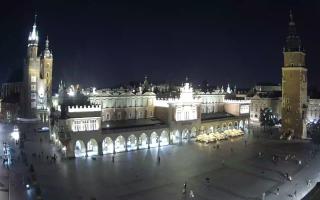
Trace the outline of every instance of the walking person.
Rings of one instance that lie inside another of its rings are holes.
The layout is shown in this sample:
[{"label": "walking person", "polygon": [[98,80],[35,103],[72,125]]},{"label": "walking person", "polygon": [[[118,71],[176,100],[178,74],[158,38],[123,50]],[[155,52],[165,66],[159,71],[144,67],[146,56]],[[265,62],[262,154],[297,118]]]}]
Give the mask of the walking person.
[{"label": "walking person", "polygon": [[112,163],[114,163],[114,154],[112,157]]},{"label": "walking person", "polygon": [[187,184],[187,182],[184,183],[183,194],[186,194]]}]

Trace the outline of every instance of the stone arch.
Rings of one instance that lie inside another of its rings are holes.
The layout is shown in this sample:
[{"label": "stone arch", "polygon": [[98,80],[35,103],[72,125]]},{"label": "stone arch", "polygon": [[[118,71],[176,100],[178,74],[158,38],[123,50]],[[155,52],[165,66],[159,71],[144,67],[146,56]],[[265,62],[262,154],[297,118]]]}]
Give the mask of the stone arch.
[{"label": "stone arch", "polygon": [[189,136],[189,130],[188,129],[184,129],[182,132],[182,139],[184,140],[188,140]]},{"label": "stone arch", "polygon": [[77,140],[75,143],[75,148],[74,153],[75,151],[75,157],[81,157],[86,155],[86,147],[83,141],[81,140]]},{"label": "stone arch", "polygon": [[248,128],[249,124],[249,120],[247,118],[245,121],[244,127],[247,128]]},{"label": "stone arch", "polygon": [[228,130],[229,130],[233,129],[233,125],[232,122],[229,122],[228,125]]},{"label": "stone arch", "polygon": [[87,143],[87,155],[90,156],[98,155],[98,144],[96,140],[92,138],[93,139],[90,139]]},{"label": "stone arch", "polygon": [[102,146],[103,154],[113,153],[114,146],[113,141],[110,137],[106,137],[102,142]]},{"label": "stone arch", "polygon": [[221,132],[221,128],[220,125],[217,125],[216,127],[216,131],[219,132]]},{"label": "stone arch", "polygon": [[205,132],[205,128],[206,127],[202,126],[200,128],[200,134],[204,134]]},{"label": "stone arch", "polygon": [[143,133],[139,136],[139,140],[138,145],[139,149],[143,149],[148,148],[148,138],[146,134],[144,133]]},{"label": "stone arch", "polygon": [[197,130],[196,127],[193,127],[191,130],[190,134],[190,138],[196,138],[197,134]]},{"label": "stone arch", "polygon": [[239,127],[238,126],[238,122],[236,120],[234,123],[234,129],[238,129]]},{"label": "stone arch", "polygon": [[239,125],[239,129],[243,129],[244,128],[244,124],[243,120],[240,120]]},{"label": "stone arch", "polygon": [[213,133],[214,131],[214,127],[213,126],[209,126],[211,127],[209,128],[207,133]]},{"label": "stone arch", "polygon": [[174,144],[179,143],[180,139],[180,134],[179,130],[173,130],[175,131],[171,132],[170,138],[172,143]]},{"label": "stone arch", "polygon": [[115,143],[115,151],[118,152],[122,152],[126,150],[126,143],[125,138],[121,135],[120,135],[116,138]]},{"label": "stone arch", "polygon": [[150,141],[149,146],[152,147],[156,147],[160,144],[158,144],[159,140],[157,139],[159,139],[157,133],[156,132],[152,132],[150,136],[150,140],[148,141]]},{"label": "stone arch", "polygon": [[132,134],[128,137],[127,142],[127,150],[129,151],[138,149],[137,148],[137,137],[134,135]]},{"label": "stone arch", "polygon": [[169,136],[167,131],[165,130],[163,130],[160,135],[160,146],[164,146],[169,144]]},{"label": "stone arch", "polygon": [[222,125],[222,131],[228,130],[227,129],[227,125],[228,124],[224,123]]}]

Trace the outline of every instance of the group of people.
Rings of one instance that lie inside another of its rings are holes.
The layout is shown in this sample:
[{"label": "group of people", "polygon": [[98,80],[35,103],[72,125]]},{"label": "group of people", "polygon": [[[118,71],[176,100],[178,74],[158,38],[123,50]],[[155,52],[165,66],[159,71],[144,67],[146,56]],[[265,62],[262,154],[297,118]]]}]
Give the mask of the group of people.
[{"label": "group of people", "polygon": [[[187,193],[187,182],[184,183],[182,194],[183,193],[185,196]],[[189,193],[189,198],[194,198],[195,196],[193,190],[190,190]]]},{"label": "group of people", "polygon": [[49,156],[49,155],[44,156],[44,154],[43,150],[40,155],[40,153],[36,154],[37,153],[32,153],[32,157],[34,158],[38,158],[40,160],[44,158],[45,157],[48,162],[50,161],[50,163],[55,163],[57,159],[57,157],[55,153],[54,152],[53,156]]}]

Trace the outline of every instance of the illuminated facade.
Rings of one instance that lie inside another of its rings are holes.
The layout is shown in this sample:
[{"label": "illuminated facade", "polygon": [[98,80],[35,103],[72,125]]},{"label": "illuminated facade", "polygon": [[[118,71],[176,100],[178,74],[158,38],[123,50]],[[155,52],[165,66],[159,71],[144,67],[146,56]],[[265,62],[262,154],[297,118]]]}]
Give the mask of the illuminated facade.
[{"label": "illuminated facade", "polygon": [[309,99],[309,102],[307,112],[307,117],[306,115],[307,121],[308,123],[315,122],[319,121],[320,119],[320,99]]},{"label": "illuminated facade", "polygon": [[[224,99],[225,92],[222,91],[204,94],[194,91],[190,83],[187,81],[179,89],[180,95],[175,98],[157,98],[155,93],[148,91],[130,92],[124,89],[110,90],[105,89],[101,90],[97,90],[93,88],[89,90],[81,90],[77,87],[71,86],[67,88],[61,83],[59,89],[59,94],[52,98],[56,109],[54,123],[51,135],[52,139],[64,150],[67,157],[73,157],[97,155],[142,149],[186,142],[191,140],[201,133],[211,133],[214,131],[223,131],[229,129],[241,129],[245,130],[249,122],[249,101],[245,100],[237,100],[233,101]],[[206,112],[201,112],[203,106],[210,107]],[[222,107],[216,109],[218,104]],[[205,102],[202,97],[206,98]],[[210,108],[211,112],[207,112]]]},{"label": "illuminated facade", "polygon": [[21,98],[21,103],[23,107],[24,116],[28,118],[39,118],[43,122],[48,121],[48,114],[47,110],[50,105],[51,100],[52,82],[52,71],[53,57],[51,52],[49,49],[49,42],[48,37],[45,44],[45,49],[41,56],[38,55],[38,49],[39,37],[36,23],[34,23],[32,30],[29,35],[28,40],[27,54],[24,71],[24,78],[23,83],[24,91],[23,98]]},{"label": "illuminated facade", "polygon": [[101,105],[102,109],[102,121],[124,120],[137,119],[143,119],[150,118],[154,117],[154,105],[156,98],[156,94],[152,92],[146,92],[142,93],[141,91],[134,93],[130,91],[124,91],[118,90],[114,91],[110,90],[95,90],[95,89],[89,92],[86,92],[86,94],[89,98],[91,104]]}]

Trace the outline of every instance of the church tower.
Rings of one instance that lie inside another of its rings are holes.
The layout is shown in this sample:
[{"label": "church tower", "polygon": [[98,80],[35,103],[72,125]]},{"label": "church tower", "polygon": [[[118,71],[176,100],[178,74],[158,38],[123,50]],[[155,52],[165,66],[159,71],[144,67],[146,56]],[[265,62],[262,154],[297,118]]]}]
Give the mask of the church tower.
[{"label": "church tower", "polygon": [[297,138],[303,139],[307,137],[306,132],[306,128],[305,115],[307,107],[307,70],[305,62],[305,56],[306,54],[302,46],[300,38],[296,31],[296,28],[292,13],[290,10],[289,34],[286,39],[286,43],[283,50],[284,60],[284,64],[282,68],[282,130],[285,137],[293,136]]},{"label": "church tower", "polygon": [[44,49],[43,57],[41,61],[41,78],[44,79],[45,83],[45,90],[46,90],[48,106],[51,106],[52,88],[52,73],[53,57],[52,53],[49,48],[49,42],[48,37],[47,37],[45,45],[45,51]]},{"label": "church tower", "polygon": [[25,63],[24,74],[24,83],[25,91],[24,89],[25,95],[25,99],[22,99],[23,102],[22,102],[25,107],[24,112],[25,110],[25,116],[33,118],[37,117],[37,112],[36,114],[37,106],[37,101],[38,82],[40,78],[40,58],[38,55],[38,45],[39,39],[37,27],[36,22],[36,18],[31,32],[29,33],[27,51],[27,55]]},{"label": "church tower", "polygon": [[28,41],[27,52],[27,56],[25,61],[24,74],[24,83],[23,98],[21,98],[21,104],[23,108],[24,113],[24,117],[31,118],[38,118],[42,122],[48,122],[48,109],[51,105],[52,85],[52,70],[53,58],[52,53],[49,48],[49,42],[48,37],[45,44],[45,48],[41,55],[38,55],[38,51],[39,37],[36,23],[36,19],[35,21],[32,30],[29,34]]}]

